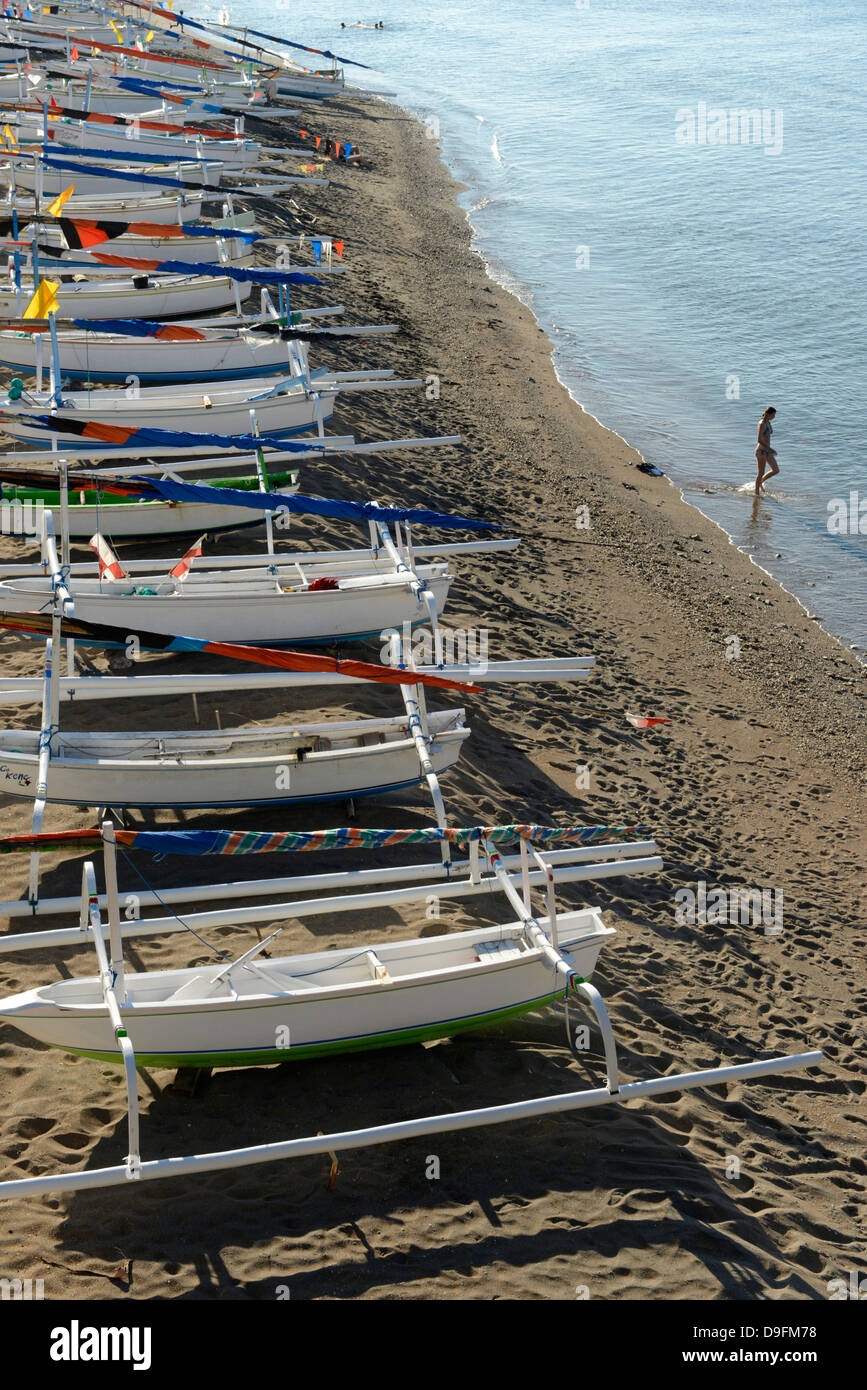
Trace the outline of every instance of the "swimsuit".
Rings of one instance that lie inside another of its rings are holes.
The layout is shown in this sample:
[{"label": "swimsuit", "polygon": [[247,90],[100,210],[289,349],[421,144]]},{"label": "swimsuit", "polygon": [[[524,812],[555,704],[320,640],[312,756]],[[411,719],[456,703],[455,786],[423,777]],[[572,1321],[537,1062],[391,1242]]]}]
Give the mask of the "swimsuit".
[{"label": "swimsuit", "polygon": [[[773,453],[770,443],[764,445],[761,441],[761,423],[759,429],[759,437],[755,453],[757,457],[762,456],[767,456]],[[769,420],[764,422],[769,441],[772,434],[772,426]]]}]

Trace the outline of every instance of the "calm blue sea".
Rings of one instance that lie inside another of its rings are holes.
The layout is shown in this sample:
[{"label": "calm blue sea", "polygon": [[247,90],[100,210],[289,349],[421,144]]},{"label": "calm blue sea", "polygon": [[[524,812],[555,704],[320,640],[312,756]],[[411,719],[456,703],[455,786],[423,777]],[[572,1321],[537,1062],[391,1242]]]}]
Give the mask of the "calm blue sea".
[{"label": "calm blue sea", "polygon": [[[861,451],[867,441],[865,214],[867,113],[861,64],[867,43],[865,0],[724,0],[697,6],[694,0],[478,0],[433,4],[394,0],[252,0],[240,9],[227,0],[232,19],[373,64],[378,72],[347,68],[362,84],[389,93],[437,128],[447,162],[468,189],[464,199],[480,251],[497,277],[530,305],[555,344],[556,370],[579,402],[666,472],[687,497],[795,594],[841,639],[867,649],[867,475]],[[782,471],[763,504],[736,489],[755,475],[755,427],[767,404],[778,407],[774,438]],[[384,31],[341,30],[340,21],[381,21]]]}]

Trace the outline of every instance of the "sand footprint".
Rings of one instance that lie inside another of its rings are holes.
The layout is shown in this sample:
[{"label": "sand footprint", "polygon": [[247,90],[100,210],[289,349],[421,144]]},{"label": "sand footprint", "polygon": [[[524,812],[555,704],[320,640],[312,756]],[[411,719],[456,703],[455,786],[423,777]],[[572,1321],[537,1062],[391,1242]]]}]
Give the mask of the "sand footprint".
[{"label": "sand footprint", "polygon": [[16,1132],[22,1138],[29,1139],[38,1137],[48,1132],[56,1125],[57,1121],[46,1117],[26,1117],[19,1122]]}]

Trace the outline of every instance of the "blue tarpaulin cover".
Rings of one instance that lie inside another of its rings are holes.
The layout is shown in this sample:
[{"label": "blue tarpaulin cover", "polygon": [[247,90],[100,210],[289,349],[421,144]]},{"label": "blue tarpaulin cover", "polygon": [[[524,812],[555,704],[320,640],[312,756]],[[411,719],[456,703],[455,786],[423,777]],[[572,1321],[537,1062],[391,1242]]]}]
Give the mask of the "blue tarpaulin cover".
[{"label": "blue tarpaulin cover", "polygon": [[[180,275],[224,276],[243,283],[278,284],[321,284],[320,279],[300,271],[260,268],[256,267],[242,268],[216,263],[204,263],[169,260],[154,262],[147,258],[141,258],[147,264],[140,267],[132,265],[130,270],[145,269]],[[96,259],[113,253],[93,252]],[[127,257],[122,259],[135,260],[139,258]]]},{"label": "blue tarpaulin cover", "polygon": [[[397,521],[436,525],[451,529],[486,530],[501,529],[492,522],[446,514],[425,509],[385,507],[372,503],[360,503],[344,500],[315,498],[304,495],[245,491],[224,487],[218,489],[167,479],[144,479],[130,478],[129,483],[143,482],[148,490],[169,501],[218,502],[227,505],[240,505],[255,510],[285,511],[353,520],[390,522]],[[250,437],[254,447],[263,441]],[[151,430],[137,432],[137,439]],[[296,445],[301,450],[307,445]],[[202,438],[193,434],[192,439]]]},{"label": "blue tarpaulin cover", "polygon": [[[64,170],[76,175],[98,175],[115,180],[191,190],[202,191],[205,186],[197,182],[135,172],[124,172],[82,162],[50,156],[44,156],[42,161],[46,167]],[[211,192],[217,193],[215,187]]]},{"label": "blue tarpaulin cover", "polygon": [[[105,149],[89,147],[83,148],[66,145],[61,142],[50,141],[43,143],[44,155],[53,156],[60,152],[76,157],[82,156],[88,159],[107,159],[125,163],[177,164],[181,162],[197,163],[220,162],[219,155],[215,153],[204,159],[191,152],[159,153],[139,152],[134,149]],[[130,146],[135,144],[131,141],[126,141]]]},{"label": "blue tarpaulin cover", "polygon": [[158,322],[134,319],[109,319],[105,320],[71,319],[74,326],[87,332],[114,334],[126,336],[147,337],[159,337],[160,332],[168,326]]},{"label": "blue tarpaulin cover", "polygon": [[[297,494],[244,491],[227,487],[213,488],[206,485],[165,478],[133,477],[122,480],[130,491],[171,501],[207,502],[241,506],[253,510],[290,512],[361,521],[406,522],[435,525],[450,529],[500,530],[496,523],[418,508],[390,507],[339,499],[323,499]],[[119,434],[126,434],[130,448],[199,446],[256,451],[267,445],[289,452],[307,452],[317,441],[287,441],[279,435],[258,436],[250,435],[232,436],[165,430],[154,428],[109,426]],[[96,440],[101,422],[90,425],[53,415],[24,414],[15,417],[57,433],[70,433]]]}]

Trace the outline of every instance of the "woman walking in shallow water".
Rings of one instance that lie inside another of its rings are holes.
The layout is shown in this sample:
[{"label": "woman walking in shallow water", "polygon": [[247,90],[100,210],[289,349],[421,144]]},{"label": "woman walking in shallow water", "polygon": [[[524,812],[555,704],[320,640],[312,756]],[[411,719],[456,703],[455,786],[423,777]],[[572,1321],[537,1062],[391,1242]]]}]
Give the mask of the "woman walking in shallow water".
[{"label": "woman walking in shallow water", "polygon": [[771,422],[775,418],[776,409],[768,406],[763,413],[758,424],[757,435],[757,446],[755,452],[757,467],[757,475],[755,487],[755,493],[758,497],[764,490],[764,482],[779,473],[776,451],[771,447],[772,426]]}]

